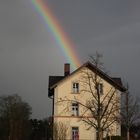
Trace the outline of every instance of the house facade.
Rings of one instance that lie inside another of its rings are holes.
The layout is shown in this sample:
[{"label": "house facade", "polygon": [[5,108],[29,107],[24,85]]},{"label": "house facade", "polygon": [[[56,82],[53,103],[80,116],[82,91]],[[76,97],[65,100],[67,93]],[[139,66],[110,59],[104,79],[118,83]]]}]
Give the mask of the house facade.
[{"label": "house facade", "polygon": [[[115,136],[119,136],[121,135],[121,131],[120,124],[116,121],[113,120],[111,125],[111,121],[110,118],[114,118],[114,115],[119,116],[119,111],[116,112],[112,109],[115,106],[119,107],[120,105],[121,92],[125,90],[121,83],[121,79],[119,78],[112,78],[99,69],[89,62],[87,62],[80,67],[76,70],[74,72],[70,73],[70,66],[69,64],[65,64],[64,69],[64,76],[50,76],[49,79],[49,92],[48,96],[52,99],[53,103],[53,122],[56,123],[62,123],[67,127],[66,136],[66,140],[96,140],[97,135],[97,131],[94,126],[93,128],[94,123],[96,126],[96,114],[96,110],[92,109],[95,104],[92,102],[97,101],[94,98],[95,91],[98,91],[101,101],[105,100],[106,107],[107,105],[109,106],[108,110],[112,110],[112,114],[108,117],[106,112],[103,112],[107,109],[101,107],[105,105],[100,105],[101,108],[100,113],[103,117],[105,116],[106,118],[103,118],[101,123],[107,122],[106,123],[110,123],[110,125],[103,132],[103,136],[104,138],[107,134]],[[116,102],[112,102],[110,106],[108,105],[108,103],[108,99],[117,100],[117,104]],[[94,91],[95,85],[95,78],[98,84],[98,89]],[[105,124],[103,125],[105,129]],[[91,79],[88,77],[92,77]],[[91,122],[90,124],[88,123]]]}]

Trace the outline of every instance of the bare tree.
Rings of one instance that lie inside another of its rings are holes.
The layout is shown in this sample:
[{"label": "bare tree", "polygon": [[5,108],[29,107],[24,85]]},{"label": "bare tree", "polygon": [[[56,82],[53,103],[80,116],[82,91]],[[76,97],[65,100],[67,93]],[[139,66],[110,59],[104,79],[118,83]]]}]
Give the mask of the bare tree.
[{"label": "bare tree", "polygon": [[133,125],[137,124],[140,120],[140,112],[139,103],[138,99],[135,99],[129,92],[129,88],[127,88],[127,90],[124,95],[125,95],[122,101],[123,101],[122,104],[122,109],[121,113],[122,121],[123,126],[126,128],[127,132],[127,140],[131,139],[130,138],[130,129]]},{"label": "bare tree", "polygon": [[[103,82],[102,73],[108,77],[105,73],[101,71],[102,67],[102,64],[100,60],[101,56],[101,55],[97,53],[95,57],[90,57],[94,68],[94,73],[92,70],[85,68],[81,70],[81,75],[82,75],[79,79],[79,80],[81,87],[80,93],[86,94],[87,98],[86,101],[81,100],[81,98],[79,98],[76,96],[74,96],[74,98],[72,100],[66,97],[63,100],[62,97],[59,101],[59,103],[63,102],[67,102],[69,104],[68,106],[73,102],[74,102],[78,103],[81,108],[82,108],[80,114],[80,120],[84,122],[88,127],[87,129],[93,128],[95,129],[97,133],[96,134],[97,140],[102,140],[103,138],[103,132],[107,132],[112,126],[117,124],[120,117],[120,97],[119,90],[114,86],[110,85],[109,89],[104,90],[103,87]],[[108,78],[112,81],[110,82],[114,82],[110,77]]]},{"label": "bare tree", "polygon": [[56,121],[53,125],[53,139],[56,140],[66,140],[67,133],[68,131],[68,127],[66,126],[67,125],[61,122],[57,122],[56,124]]}]

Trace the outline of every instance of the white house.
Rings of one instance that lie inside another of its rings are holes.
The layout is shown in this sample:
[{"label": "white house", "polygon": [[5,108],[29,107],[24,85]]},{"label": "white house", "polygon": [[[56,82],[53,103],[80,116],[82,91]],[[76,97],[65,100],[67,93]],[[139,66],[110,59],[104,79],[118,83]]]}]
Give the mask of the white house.
[{"label": "white house", "polygon": [[[68,129],[66,139],[69,140],[96,140],[96,132],[97,130],[93,127],[91,127],[92,123],[97,123],[93,121],[96,119],[96,112],[97,114],[96,110],[94,115],[93,113],[94,111],[91,112],[85,108],[85,110],[83,105],[88,105],[88,109],[89,109],[89,105],[91,108],[91,101],[93,106],[94,105],[93,100],[92,101],[94,91],[95,85],[94,81],[82,81],[86,79],[84,75],[85,74],[90,74],[85,76],[92,76],[97,77],[98,83],[98,91],[100,94],[101,101],[106,100],[105,103],[107,106],[108,100],[111,96],[113,92],[114,96],[112,100],[116,99],[120,101],[121,93],[121,92],[125,91],[125,89],[122,85],[121,80],[120,78],[113,78],[108,75],[101,70],[99,69],[89,62],[87,62],[80,67],[76,70],[74,72],[70,73],[70,65],[65,63],[64,68],[64,76],[50,76],[49,79],[49,91],[48,96],[52,99],[53,103],[52,107],[53,113],[53,120],[56,124],[57,123],[61,122],[66,125]],[[121,130],[120,125],[118,122],[114,121],[114,123],[110,124],[110,127],[106,128],[103,135],[104,136],[107,134],[116,136],[120,136],[121,134]],[[118,112],[114,113],[113,109],[111,109],[115,106],[120,106],[120,102],[116,104],[112,102],[112,104],[109,108],[113,111],[110,118],[107,116],[107,112],[105,115],[109,118],[103,118],[102,123],[106,122],[106,124],[109,123],[110,119],[114,117],[114,114],[116,114],[119,116]],[[93,122],[89,125],[85,121],[87,120]],[[109,98],[105,97],[109,93]],[[90,83],[87,88],[87,83],[89,84]],[[93,88],[89,91],[89,88]],[[103,111],[104,108],[99,111]],[[93,93],[91,93],[92,89]],[[103,106],[102,104],[101,107]]]}]

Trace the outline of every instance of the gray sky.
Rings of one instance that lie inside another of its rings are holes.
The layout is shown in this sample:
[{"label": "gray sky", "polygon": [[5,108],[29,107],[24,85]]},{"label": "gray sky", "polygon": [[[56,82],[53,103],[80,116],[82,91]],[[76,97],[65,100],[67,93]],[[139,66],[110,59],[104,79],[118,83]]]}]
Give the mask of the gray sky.
[{"label": "gray sky", "polygon": [[[0,95],[17,93],[33,107],[33,117],[42,118],[50,115],[50,100],[47,96],[48,82],[48,75],[63,75],[63,63],[65,62],[64,55],[53,39],[46,24],[40,15],[36,11],[31,3],[31,0],[0,0]],[[82,62],[88,61],[88,55],[93,54],[97,51],[103,53],[103,61],[107,70],[109,70],[112,76],[120,76],[125,81],[129,82],[130,87],[132,94],[139,95],[140,63],[140,20],[140,1],[134,0],[101,0],[103,1],[95,0],[48,0],[49,5],[63,28],[75,45],[75,49]]]}]

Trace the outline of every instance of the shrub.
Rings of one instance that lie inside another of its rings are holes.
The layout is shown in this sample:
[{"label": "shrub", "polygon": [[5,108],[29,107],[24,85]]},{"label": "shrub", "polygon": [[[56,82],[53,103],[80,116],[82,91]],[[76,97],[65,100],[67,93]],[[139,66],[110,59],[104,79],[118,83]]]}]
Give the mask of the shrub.
[{"label": "shrub", "polygon": [[[122,140],[121,136],[111,136],[111,140]],[[110,139],[109,135],[108,137],[103,139],[104,140],[110,140]]]}]

